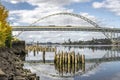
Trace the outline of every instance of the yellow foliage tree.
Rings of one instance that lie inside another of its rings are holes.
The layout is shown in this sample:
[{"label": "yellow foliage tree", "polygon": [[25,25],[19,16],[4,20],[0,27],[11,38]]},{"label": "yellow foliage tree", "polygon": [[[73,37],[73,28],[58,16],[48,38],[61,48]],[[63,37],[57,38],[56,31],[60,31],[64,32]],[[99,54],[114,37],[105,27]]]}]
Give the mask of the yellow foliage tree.
[{"label": "yellow foliage tree", "polygon": [[8,12],[4,6],[0,4],[0,46],[5,46],[10,47],[11,45],[12,34],[11,36],[12,27],[10,27],[10,26],[6,19],[7,19],[8,15]]},{"label": "yellow foliage tree", "polygon": [[0,46],[5,46],[5,40],[7,36],[6,35],[5,30],[2,29],[1,22],[0,23]]}]

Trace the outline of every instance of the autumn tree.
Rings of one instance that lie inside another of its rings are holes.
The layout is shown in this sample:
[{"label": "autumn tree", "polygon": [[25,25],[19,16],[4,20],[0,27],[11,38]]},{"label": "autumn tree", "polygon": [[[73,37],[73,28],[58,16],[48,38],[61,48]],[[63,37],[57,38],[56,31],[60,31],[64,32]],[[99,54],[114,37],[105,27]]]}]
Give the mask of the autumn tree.
[{"label": "autumn tree", "polygon": [[12,28],[7,21],[8,15],[8,11],[4,6],[0,4],[0,46],[4,46],[11,47],[11,42],[12,36],[11,32],[12,34]]}]

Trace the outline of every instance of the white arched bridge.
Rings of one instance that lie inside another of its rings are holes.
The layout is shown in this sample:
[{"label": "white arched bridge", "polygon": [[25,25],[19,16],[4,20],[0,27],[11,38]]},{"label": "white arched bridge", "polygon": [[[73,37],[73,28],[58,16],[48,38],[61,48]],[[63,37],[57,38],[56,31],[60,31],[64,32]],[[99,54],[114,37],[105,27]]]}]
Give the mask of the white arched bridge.
[{"label": "white arched bridge", "polygon": [[[87,31],[100,32],[104,32],[105,31],[106,32],[112,32],[117,33],[115,32],[120,33],[120,28],[97,28],[92,27],[80,26],[57,26],[51,25],[49,26],[13,26],[13,31]],[[104,31],[103,30],[104,29]]]},{"label": "white arched bridge", "polygon": [[[117,43],[120,41],[117,39],[115,39],[119,37],[120,29],[120,28],[108,28],[99,26],[98,24],[91,20],[86,17],[83,16],[78,14],[70,13],[62,12],[64,13],[57,13],[49,15],[39,19],[28,26],[13,26],[13,31],[22,31],[19,35],[24,31],[87,31],[98,32],[102,32],[102,34],[104,34],[106,38],[111,39],[111,40],[113,43]],[[70,26],[72,25],[64,26],[57,26],[53,25],[43,26],[33,26],[34,24],[40,21],[53,16],[57,16],[55,15],[67,15],[82,19],[83,20],[90,24],[90,25],[94,27],[87,26],[89,27],[83,26]]]}]

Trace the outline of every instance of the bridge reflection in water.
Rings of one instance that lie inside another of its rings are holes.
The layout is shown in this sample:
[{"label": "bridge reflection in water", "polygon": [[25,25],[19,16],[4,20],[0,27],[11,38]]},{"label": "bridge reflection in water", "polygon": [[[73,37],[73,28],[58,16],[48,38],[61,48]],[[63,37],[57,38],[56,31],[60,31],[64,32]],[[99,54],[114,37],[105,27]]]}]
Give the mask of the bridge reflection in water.
[{"label": "bridge reflection in water", "polygon": [[[50,64],[54,65],[55,69],[59,74],[61,76],[72,75],[70,76],[81,75],[87,73],[90,71],[91,71],[98,67],[101,63],[115,61],[120,61],[120,49],[119,49],[120,47],[109,47],[105,48],[101,47],[101,48],[99,47],[98,49],[106,50],[106,53],[101,57],[97,58],[91,57],[93,58],[85,58],[85,62],[84,64],[80,62],[72,64],[66,63],[60,65],[59,63],[59,65],[53,62],[55,61],[53,59],[49,60],[46,60],[45,58],[46,58],[45,54],[47,53],[43,54],[44,56],[44,60],[43,58],[42,60],[26,60],[26,63],[41,63]],[[89,47],[92,49],[95,49],[92,51],[94,51],[98,48],[91,47],[93,48]],[[36,53],[38,52],[34,53],[36,57],[38,53]],[[54,56],[53,57],[55,56],[54,52],[53,51]],[[83,47],[79,47],[80,49]],[[29,58],[29,53],[28,56]],[[91,64],[93,65],[88,65]]]}]

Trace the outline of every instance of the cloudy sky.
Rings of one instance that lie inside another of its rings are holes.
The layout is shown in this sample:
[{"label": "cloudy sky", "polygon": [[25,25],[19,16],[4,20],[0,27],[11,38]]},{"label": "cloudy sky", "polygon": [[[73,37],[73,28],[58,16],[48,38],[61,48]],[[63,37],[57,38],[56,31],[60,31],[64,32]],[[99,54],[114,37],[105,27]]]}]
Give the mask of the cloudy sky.
[{"label": "cloudy sky", "polygon": [[[35,21],[41,18],[50,14],[62,12],[68,12],[72,13],[79,14],[88,18],[94,21],[102,27],[112,27],[112,28],[116,27],[120,27],[120,23],[119,25],[120,19],[120,0],[1,0],[2,4],[9,10],[9,16],[8,20],[12,26],[20,26],[24,25],[28,26]],[[88,32],[65,32],[63,31],[59,32],[55,32],[44,31],[40,32],[24,32],[18,37],[21,39],[28,41],[32,41],[49,42],[62,42],[67,41],[70,37],[72,41],[76,40],[86,40],[94,38],[100,38],[100,37],[104,38],[103,34],[102,33]],[[67,16],[63,16],[56,16],[50,17],[34,24],[35,25],[75,25],[85,25],[87,26],[91,24],[89,24],[83,20],[79,19],[75,17]],[[19,32],[13,32],[13,34],[17,34]]]}]

